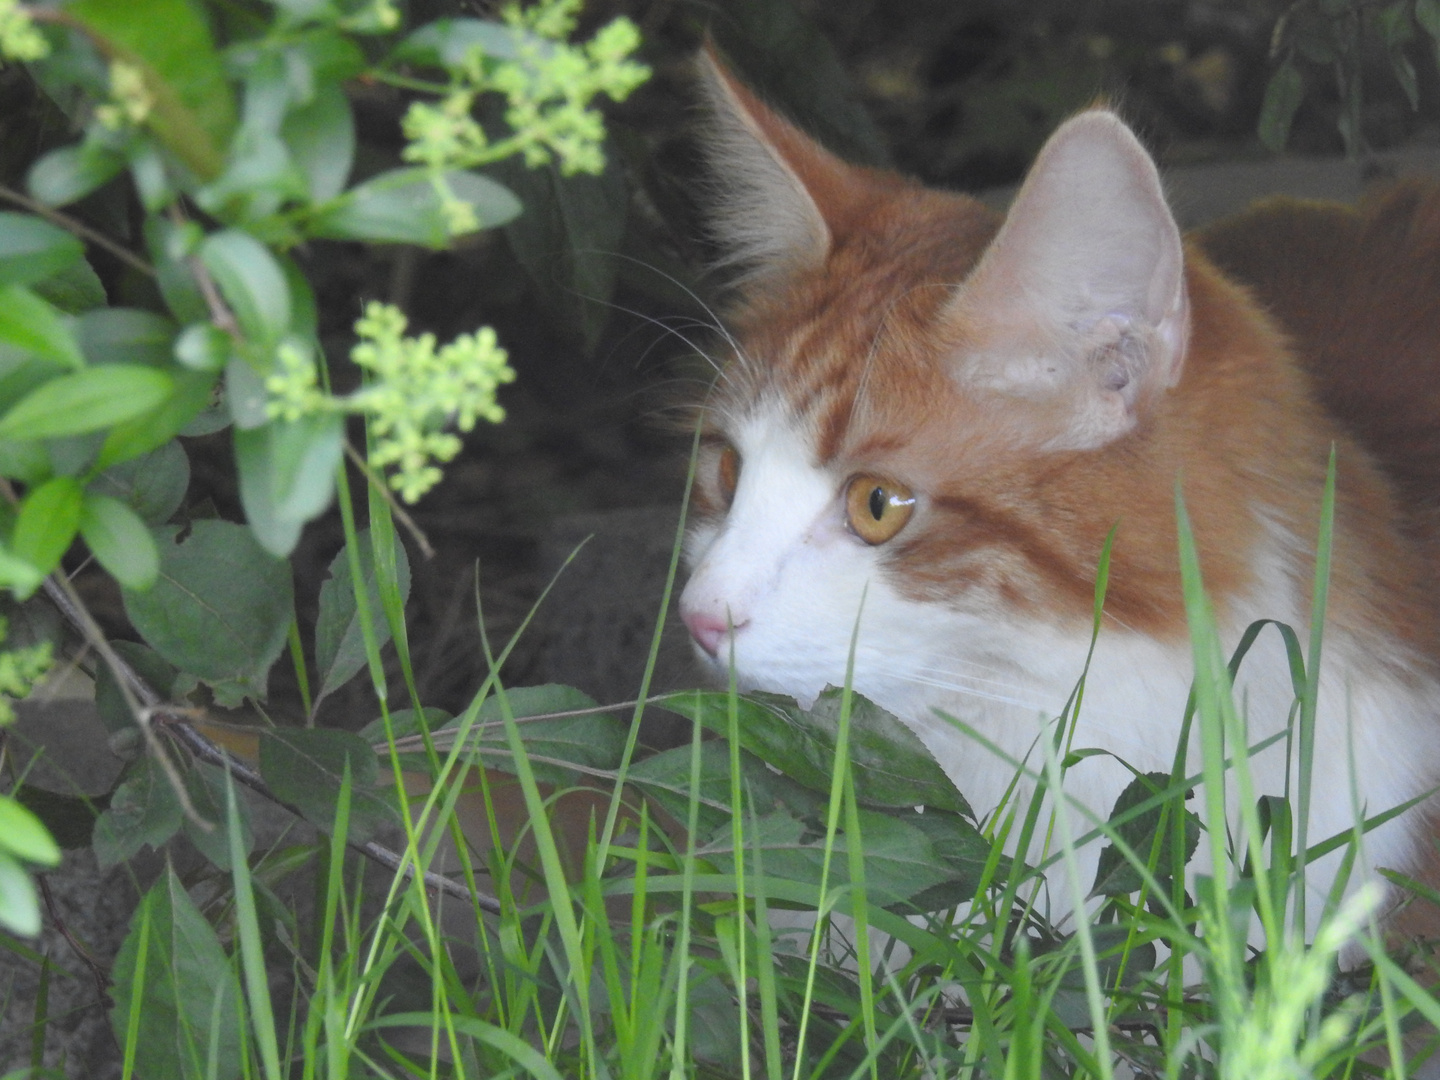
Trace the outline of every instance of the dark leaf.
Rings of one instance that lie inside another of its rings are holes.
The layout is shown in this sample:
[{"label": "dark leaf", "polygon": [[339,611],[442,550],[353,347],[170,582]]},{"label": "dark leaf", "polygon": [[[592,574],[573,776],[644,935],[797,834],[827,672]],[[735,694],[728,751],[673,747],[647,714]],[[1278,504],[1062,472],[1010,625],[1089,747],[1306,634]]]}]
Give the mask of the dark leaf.
[{"label": "dark leaf", "polygon": [[244,697],[264,698],[268,673],[285,642],[294,611],[290,564],[263,551],[247,528],[220,520],[195,521],[190,537],[177,545],[167,530],[160,542],[161,577],[149,592],[124,591],[125,609],[132,623],[150,645],[170,663],[203,679],[214,689],[217,700],[224,706],[237,706]]},{"label": "dark leaf", "polygon": [[[134,1049],[135,1075],[190,1080],[234,1080],[240,1075],[242,1026],[237,1020],[242,1003],[238,979],[211,926],[198,911],[174,871],[168,868],[140,903],[112,968],[114,1004],[110,1020],[122,1047],[126,1040],[133,1008],[140,1020]],[[212,1040],[216,1050],[215,1060],[207,1066]],[[147,949],[142,961],[139,945],[143,935]]]},{"label": "dark leaf", "polygon": [[[365,643],[351,573],[348,549],[343,548],[330,563],[328,578],[321,585],[315,636],[315,657],[320,688],[316,698],[317,702],[350,680],[366,663]],[[376,574],[370,531],[366,529],[357,534],[357,549],[370,616],[370,624],[379,648],[391,639],[391,631],[382,604]],[[408,598],[411,578],[408,557],[403,546],[397,542],[395,571],[402,603]]]},{"label": "dark leaf", "polygon": [[125,778],[112,795],[109,806],[96,820],[93,837],[93,847],[98,865],[105,869],[132,858],[145,845],[158,850],[180,829],[184,813],[167,776],[151,757],[145,755],[127,769]]},{"label": "dark leaf", "polygon": [[278,797],[296,806],[310,822],[328,834],[334,830],[339,792],[348,759],[352,790],[348,838],[359,842],[369,838],[377,827],[399,824],[398,812],[390,799],[376,788],[378,773],[376,753],[358,734],[334,730],[290,728],[272,728],[262,733],[260,744],[260,767],[264,779]]}]

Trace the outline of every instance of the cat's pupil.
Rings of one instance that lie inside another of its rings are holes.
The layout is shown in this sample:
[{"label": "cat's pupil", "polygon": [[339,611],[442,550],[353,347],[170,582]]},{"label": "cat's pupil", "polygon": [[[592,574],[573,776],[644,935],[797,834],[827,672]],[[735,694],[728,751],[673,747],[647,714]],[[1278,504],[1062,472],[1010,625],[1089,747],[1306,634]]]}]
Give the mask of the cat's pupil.
[{"label": "cat's pupil", "polygon": [[869,500],[869,510],[873,518],[877,521],[881,520],[884,513],[886,502],[884,495],[884,488],[877,487],[872,490]]}]

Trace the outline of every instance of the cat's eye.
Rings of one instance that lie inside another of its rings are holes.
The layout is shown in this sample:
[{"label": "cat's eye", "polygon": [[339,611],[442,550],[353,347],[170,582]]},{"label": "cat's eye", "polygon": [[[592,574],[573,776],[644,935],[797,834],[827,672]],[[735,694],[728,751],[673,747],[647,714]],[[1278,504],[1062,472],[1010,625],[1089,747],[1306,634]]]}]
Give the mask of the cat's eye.
[{"label": "cat's eye", "polygon": [[916,500],[909,488],[900,483],[871,475],[863,474],[850,479],[846,493],[846,507],[848,524],[853,532],[870,545],[884,544],[899,533],[910,519]]},{"label": "cat's eye", "polygon": [[732,446],[726,445],[721,454],[718,462],[717,479],[722,500],[727,509],[732,504],[737,487],[741,468],[741,460],[738,451]]}]

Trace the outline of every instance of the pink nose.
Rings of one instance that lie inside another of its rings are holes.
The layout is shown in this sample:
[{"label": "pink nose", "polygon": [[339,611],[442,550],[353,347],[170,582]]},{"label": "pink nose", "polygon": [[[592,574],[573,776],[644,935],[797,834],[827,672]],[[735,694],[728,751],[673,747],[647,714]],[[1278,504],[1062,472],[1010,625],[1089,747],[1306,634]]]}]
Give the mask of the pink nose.
[{"label": "pink nose", "polygon": [[683,612],[683,620],[694,639],[706,653],[717,658],[722,640],[731,627],[725,620],[712,615],[699,612]]}]

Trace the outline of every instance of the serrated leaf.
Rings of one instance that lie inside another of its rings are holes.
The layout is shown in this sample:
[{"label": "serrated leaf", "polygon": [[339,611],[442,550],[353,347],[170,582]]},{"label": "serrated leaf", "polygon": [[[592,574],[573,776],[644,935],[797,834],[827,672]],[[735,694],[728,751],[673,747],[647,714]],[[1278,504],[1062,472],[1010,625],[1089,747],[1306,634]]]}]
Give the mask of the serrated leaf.
[{"label": "serrated leaf", "polygon": [[[1143,883],[1139,870],[1111,843],[1100,850],[1092,895],[1122,896],[1139,891]],[[1128,820],[1113,826],[1119,837],[1143,860],[1150,860],[1164,806],[1157,805]],[[1110,816],[1111,820],[1139,806],[1171,786],[1171,778],[1168,774],[1156,772],[1140,775],[1130,782],[1117,798]],[[1181,800],[1172,798],[1154,864],[1154,875],[1166,881],[1174,869],[1173,816]],[[1184,816],[1184,850],[1181,866],[1188,862],[1196,850],[1201,832],[1198,816],[1180,807]]]},{"label": "serrated leaf", "polygon": [[26,189],[40,203],[55,207],[64,206],[80,199],[102,186],[119,173],[125,166],[125,156],[95,141],[87,140],[77,145],[63,147],[50,151],[32,165],[26,177]]},{"label": "serrated leaf", "polygon": [[84,246],[68,232],[33,215],[0,211],[0,285],[28,284],[46,279],[75,264],[83,258]]},{"label": "serrated leaf", "polygon": [[143,366],[113,364],[85,369],[50,380],[34,390],[0,418],[0,439],[54,438],[96,431],[139,416],[161,405],[174,390],[175,382],[168,373]]},{"label": "serrated leaf", "polygon": [[246,337],[261,346],[271,347],[281,339],[290,327],[290,297],[282,268],[267,247],[247,233],[232,229],[210,234],[201,245],[197,255],[215,281]]},{"label": "serrated leaf", "polygon": [[158,764],[146,755],[127,770],[126,777],[113,793],[110,804],[96,822],[92,844],[97,863],[102,870],[128,860],[146,846],[158,850],[180,829],[183,816],[182,809],[168,778]]},{"label": "serrated leaf", "polygon": [[22,285],[0,286],[0,342],[15,346],[40,358],[68,368],[77,369],[84,366],[83,357],[64,315],[32,290]]},{"label": "serrated leaf", "polygon": [[294,421],[279,419],[249,430],[237,427],[234,437],[241,498],[250,527],[266,550],[284,557],[294,548],[304,524],[324,512],[333,496],[335,471],[343,455],[343,419],[338,415],[304,416]]},{"label": "serrated leaf", "polygon": [[377,827],[399,824],[397,808],[376,789],[378,773],[376,753],[361,737],[349,732],[320,729],[274,728],[262,732],[260,743],[260,767],[263,778],[277,797],[296,806],[309,821],[328,834],[333,831],[342,779],[348,759],[351,779],[351,800],[348,839],[355,841],[367,840]]},{"label": "serrated leaf", "polygon": [[126,504],[108,496],[90,492],[85,495],[79,531],[92,552],[106,570],[125,588],[144,590],[152,586],[158,574],[159,558],[153,537],[143,521]]},{"label": "serrated leaf", "polygon": [[160,542],[160,577],[148,592],[124,591],[124,606],[132,623],[148,644],[170,663],[201,678],[213,688],[222,706],[237,706],[245,696],[263,699],[268,673],[285,642],[293,613],[293,589],[289,564],[264,552],[248,529],[225,521],[195,521],[190,537],[177,545],[167,535]]},{"label": "serrated leaf", "polygon": [[[619,765],[628,728],[610,713],[593,713],[577,716],[549,715],[596,708],[596,701],[575,688],[554,684],[508,690],[505,696],[538,779],[567,787],[575,782],[575,773],[565,763],[609,771]],[[515,770],[504,730],[503,711],[499,697],[492,696],[482,704],[472,731],[479,743],[482,763],[509,773]]]},{"label": "serrated leaf", "polygon": [[[421,168],[404,168],[384,172],[359,185],[319,211],[307,230],[311,235],[324,238],[419,244],[439,248],[450,242],[448,220],[428,172]],[[496,181],[471,171],[450,171],[444,175],[454,195],[472,206],[482,229],[504,225],[520,213],[522,206],[514,194]]]},{"label": "serrated leaf", "polygon": [[[139,1030],[133,1047],[135,1075],[191,1080],[235,1080],[240,1076],[242,1026],[233,1021],[241,1007],[240,983],[211,926],[201,915],[173,870],[168,867],[139,904],[112,968],[114,1005],[109,1018],[122,1047],[125,1043],[133,1006],[139,1018]],[[143,966],[139,961],[142,936],[146,944]]]},{"label": "serrated leaf", "polygon": [[1296,65],[1288,57],[1267,83],[1257,130],[1262,143],[1270,150],[1277,153],[1284,149],[1294,116],[1304,96],[1304,79]]},{"label": "serrated leaf", "polygon": [[[342,548],[329,565],[329,577],[321,585],[315,635],[315,651],[319,688],[316,703],[350,680],[366,663],[363,629],[360,621],[347,548]],[[370,530],[366,529],[357,534],[357,551],[362,572],[362,583],[368,603],[372,630],[378,646],[382,647],[390,640],[391,632],[382,604],[376,575]],[[402,603],[408,598],[411,580],[408,557],[402,544],[397,543],[395,572]]]},{"label": "serrated leaf", "polygon": [[47,481],[27,494],[21,504],[11,544],[12,554],[44,573],[50,573],[73,541],[80,524],[83,493],[80,483],[72,477],[60,476]]},{"label": "serrated leaf", "polygon": [[110,467],[92,483],[92,490],[123,500],[149,525],[158,526],[168,521],[183,501],[190,479],[189,459],[180,444],[170,441],[149,453]]},{"label": "serrated leaf", "polygon": [[93,365],[119,364],[164,367],[171,361],[177,328],[173,320],[146,310],[130,308],[102,308],[85,313],[77,321],[77,336],[81,350],[87,362]]},{"label": "serrated leaf", "polygon": [[[857,798],[868,805],[893,807],[934,806],[974,818],[968,804],[914,733],[895,717],[858,694],[851,694],[850,754]],[[809,711],[801,709],[792,698],[759,692],[738,698],[740,736],[743,747],[806,786],[818,791],[829,791],[843,694],[839,688],[826,687]],[[729,695],[722,691],[688,691],[668,696],[658,706],[696,721],[722,736],[729,732]]]},{"label": "serrated leaf", "polygon": [[48,866],[57,865],[61,858],[61,850],[38,817],[29,809],[13,798],[0,796],[0,848],[12,855],[27,862]]},{"label": "serrated leaf", "polygon": [[[825,800],[823,796],[766,767],[762,761],[746,751],[740,750],[741,781],[747,820],[752,800],[756,814],[770,814],[781,810],[799,819],[813,818],[823,813]],[[685,745],[661,752],[632,763],[626,778],[679,821],[687,821],[691,792],[691,746]],[[702,744],[698,794],[699,830],[702,835],[715,834],[730,818],[731,773],[729,747],[723,740],[707,740]]]}]

